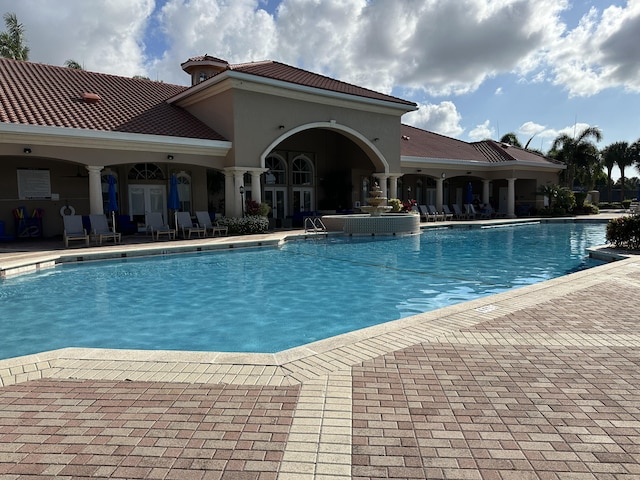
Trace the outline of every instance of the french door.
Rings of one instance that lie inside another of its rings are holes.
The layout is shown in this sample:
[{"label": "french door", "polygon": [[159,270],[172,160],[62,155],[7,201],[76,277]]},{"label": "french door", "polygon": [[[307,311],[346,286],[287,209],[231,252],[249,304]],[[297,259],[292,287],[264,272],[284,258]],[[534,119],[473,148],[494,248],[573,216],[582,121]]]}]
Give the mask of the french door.
[{"label": "french door", "polygon": [[167,217],[167,210],[166,187],[163,185],[129,185],[128,195],[129,199],[129,212],[132,219],[140,222],[144,222],[144,217],[146,213],[162,213],[165,222],[169,223]]},{"label": "french door", "polygon": [[264,194],[264,201],[271,207],[271,211],[269,215],[271,217],[282,220],[286,217],[286,187],[265,187]]}]

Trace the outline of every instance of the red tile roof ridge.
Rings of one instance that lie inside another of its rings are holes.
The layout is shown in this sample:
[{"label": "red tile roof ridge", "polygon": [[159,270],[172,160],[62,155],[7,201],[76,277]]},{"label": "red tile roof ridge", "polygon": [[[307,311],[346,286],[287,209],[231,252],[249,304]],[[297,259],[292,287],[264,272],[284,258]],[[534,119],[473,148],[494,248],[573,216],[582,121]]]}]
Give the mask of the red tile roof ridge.
[{"label": "red tile roof ridge", "polygon": [[[294,84],[330,91],[368,98],[398,103],[408,106],[417,107],[416,103],[370,89],[346,82],[321,74],[313,72],[277,61],[271,60],[264,60],[260,61],[250,62],[229,65],[228,70],[230,70]],[[271,71],[259,69],[258,67],[268,67],[271,66],[288,71],[286,72]]]}]

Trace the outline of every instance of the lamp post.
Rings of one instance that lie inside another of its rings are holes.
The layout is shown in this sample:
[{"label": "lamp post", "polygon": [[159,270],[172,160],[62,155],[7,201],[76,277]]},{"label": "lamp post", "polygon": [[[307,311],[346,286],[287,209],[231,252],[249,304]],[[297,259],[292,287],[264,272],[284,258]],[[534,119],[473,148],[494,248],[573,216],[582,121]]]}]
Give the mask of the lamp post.
[{"label": "lamp post", "polygon": [[245,208],[244,207],[244,196],[245,190],[243,185],[242,184],[239,188],[239,190],[241,197],[241,201],[242,217],[244,217]]}]

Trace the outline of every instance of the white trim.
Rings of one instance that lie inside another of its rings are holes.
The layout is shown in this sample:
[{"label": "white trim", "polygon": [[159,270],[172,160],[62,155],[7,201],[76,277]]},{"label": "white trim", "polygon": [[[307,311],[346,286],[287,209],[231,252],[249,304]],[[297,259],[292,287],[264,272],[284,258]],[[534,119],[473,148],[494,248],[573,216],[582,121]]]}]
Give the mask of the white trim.
[{"label": "white trim", "polygon": [[546,169],[554,169],[561,170],[566,169],[566,165],[562,164],[530,162],[528,161],[516,160],[505,162],[488,162],[473,160],[467,160],[440,158],[434,158],[410,156],[401,156],[401,166],[408,168],[424,166],[436,166],[444,168],[455,166],[460,166],[472,168],[480,168],[495,169],[506,168],[510,169],[524,167],[534,167]]},{"label": "white trim", "polygon": [[231,142],[225,141],[134,133],[90,130],[62,127],[0,123],[0,143],[10,143],[17,144],[28,143],[34,145],[113,149],[124,149],[142,151],[157,151],[164,152],[168,151],[184,153],[197,153],[215,156],[225,156],[232,146]]},{"label": "white trim", "polygon": [[265,168],[265,160],[279,144],[287,138],[306,130],[321,128],[342,132],[355,137],[369,148],[375,155],[384,168],[384,172],[378,172],[388,174],[389,172],[389,165],[383,155],[371,141],[359,132],[345,125],[339,124],[334,121],[317,122],[301,125],[283,134],[270,143],[260,156],[260,163],[261,167]]}]

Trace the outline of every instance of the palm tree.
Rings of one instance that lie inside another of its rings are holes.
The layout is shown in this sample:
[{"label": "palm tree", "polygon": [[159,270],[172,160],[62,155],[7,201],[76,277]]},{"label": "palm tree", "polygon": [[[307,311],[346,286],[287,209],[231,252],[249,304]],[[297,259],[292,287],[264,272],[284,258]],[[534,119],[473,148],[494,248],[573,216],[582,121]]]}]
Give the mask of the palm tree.
[{"label": "palm tree", "polygon": [[508,132],[510,133],[507,133],[501,137],[500,142],[503,143],[509,144],[516,147],[522,148],[522,146],[518,139],[516,134],[512,132]]},{"label": "palm tree", "polygon": [[22,24],[18,23],[17,16],[13,13],[4,13],[4,20],[7,32],[0,32],[0,57],[8,58],[18,60],[27,61],[29,56],[29,48],[24,37],[24,28]]},{"label": "palm tree", "polygon": [[559,135],[553,142],[549,155],[550,156],[564,162],[568,166],[564,173],[565,186],[572,188],[576,178],[580,177],[580,179],[585,180],[587,176],[585,172],[592,170],[592,166],[597,160],[598,154],[598,150],[590,140],[592,138],[599,142],[602,137],[601,130],[597,127],[587,127],[576,137],[571,137],[566,134]]},{"label": "palm tree", "polygon": [[65,61],[64,66],[68,68],[79,70],[84,70],[84,69],[80,64],[80,63],[72,59],[69,59]]},{"label": "palm tree", "polygon": [[610,148],[612,145],[603,148],[601,153],[602,159],[602,164],[607,170],[607,199],[611,202],[611,186],[613,185],[613,181],[611,179],[611,175],[613,171],[613,167],[615,167],[617,162],[616,157],[615,151]]}]

